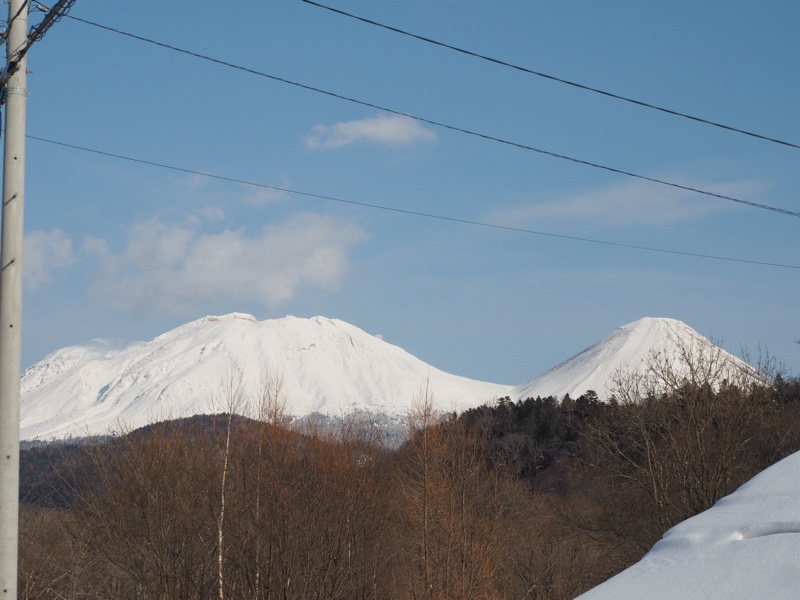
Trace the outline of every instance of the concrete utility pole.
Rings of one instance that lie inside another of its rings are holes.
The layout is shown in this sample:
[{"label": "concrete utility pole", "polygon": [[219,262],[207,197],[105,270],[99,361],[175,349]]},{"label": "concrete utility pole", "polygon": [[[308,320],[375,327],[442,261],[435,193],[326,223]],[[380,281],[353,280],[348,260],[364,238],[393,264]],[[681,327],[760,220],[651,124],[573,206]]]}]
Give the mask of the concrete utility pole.
[{"label": "concrete utility pole", "polygon": [[8,64],[17,67],[6,84],[6,103],[2,203],[2,238],[0,242],[0,419],[0,600],[17,599],[17,588],[19,509],[19,436],[22,312],[22,268],[26,111],[27,83],[26,54],[28,42],[28,11],[27,0],[9,0],[9,29],[6,46]]}]

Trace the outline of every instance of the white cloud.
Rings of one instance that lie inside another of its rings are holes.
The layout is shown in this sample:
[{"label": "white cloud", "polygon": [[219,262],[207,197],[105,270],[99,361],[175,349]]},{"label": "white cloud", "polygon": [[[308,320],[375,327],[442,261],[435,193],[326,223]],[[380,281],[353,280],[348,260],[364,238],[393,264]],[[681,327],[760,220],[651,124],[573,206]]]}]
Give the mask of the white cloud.
[{"label": "white cloud", "polygon": [[337,149],[360,142],[378,144],[393,147],[409,146],[422,142],[432,142],[436,140],[436,134],[414,119],[398,115],[379,115],[355,121],[342,122],[331,125],[318,124],[313,127],[310,135],[305,138],[306,147],[313,150]]},{"label": "white cloud", "polygon": [[70,236],[58,229],[54,228],[49,231],[36,230],[24,236],[23,258],[24,264],[23,280],[30,289],[34,289],[51,280],[54,272],[72,265],[75,261],[72,249],[72,240]]},{"label": "white cloud", "polygon": [[223,208],[218,206],[208,206],[197,209],[196,214],[199,219],[206,222],[222,222],[225,218],[225,214]]},{"label": "white cloud", "polygon": [[[666,187],[642,181],[633,181],[604,188],[567,195],[555,200],[498,210],[491,215],[493,222],[514,225],[541,223],[557,221],[588,222],[593,226],[606,228],[653,225],[668,225],[692,220],[731,207],[731,202],[675,188]],[[732,182],[722,183],[705,181],[685,184],[692,187],[735,197],[746,197],[764,189],[763,185],[752,182]]]},{"label": "white cloud", "polygon": [[268,308],[288,301],[304,288],[338,290],[349,267],[348,249],[366,239],[365,233],[357,225],[314,214],[302,214],[278,226],[265,227],[252,236],[238,230],[226,229],[212,233],[204,232],[196,222],[171,223],[155,219],[135,223],[123,252],[115,254],[104,239],[87,238],[83,248],[97,259],[99,270],[90,291],[103,297],[121,312],[162,312],[179,313],[200,308],[211,308],[220,303],[258,303]]},{"label": "white cloud", "polygon": [[224,185],[217,178],[196,174],[174,178],[173,183],[180,196],[190,198],[194,206],[204,206],[193,212],[209,221],[215,220],[219,221],[224,218],[223,207],[236,203],[247,206],[262,207],[282,203],[290,198],[291,194],[285,190],[291,187],[290,181],[284,176],[280,177],[280,181],[271,187],[242,183],[232,186],[230,184]]}]

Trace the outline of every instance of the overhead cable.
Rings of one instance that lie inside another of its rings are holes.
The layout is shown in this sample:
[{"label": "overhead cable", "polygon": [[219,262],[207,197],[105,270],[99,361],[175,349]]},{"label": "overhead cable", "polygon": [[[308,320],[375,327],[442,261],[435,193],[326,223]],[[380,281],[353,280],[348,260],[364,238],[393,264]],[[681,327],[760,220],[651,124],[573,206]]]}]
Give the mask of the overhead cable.
[{"label": "overhead cable", "polygon": [[[17,71],[22,60],[26,55],[35,42],[41,41],[52,25],[59,21],[62,17],[66,15],[76,0],[59,0],[56,5],[49,9],[42,22],[31,29],[27,36],[27,42],[17,51],[14,54],[0,74],[0,107],[6,102],[6,86],[11,78]],[[10,25],[21,13],[23,8],[27,8],[28,2],[25,2],[19,10],[9,22],[9,31]]]},{"label": "overhead cable", "polygon": [[459,218],[445,215],[417,211],[345,199],[332,196],[302,191],[185,168],[149,160],[141,159],[34,136],[28,134],[26,138],[80,151],[188,174],[196,175],[212,179],[272,190],[305,197],[402,214],[417,217],[463,224],[506,231],[627,249],[698,258],[779,268],[800,270],[800,265],[795,265],[706,254],[630,244],[541,231]]},{"label": "overhead cable", "polygon": [[632,104],[696,122],[793,148],[800,149],[800,145],[768,136],[692,115],[590,86],[524,67],[515,64],[455,46],[369,19],[335,8],[309,0],[302,0],[303,2],[362,22],[371,25],[469,56],[528,74]]},{"label": "overhead cable", "polygon": [[[34,43],[41,40],[50,28],[57,22],[67,14],[74,4],[76,0],[60,0],[53,8],[49,9],[43,20],[36,26],[32,28],[28,36],[29,42],[29,46]],[[41,5],[36,5],[43,9],[48,8]]]},{"label": "overhead cable", "polygon": [[70,19],[111,32],[200,59],[299,88],[384,112],[409,118],[430,125],[490,141],[560,159],[601,170],[699,194],[752,207],[779,213],[794,217],[800,217],[800,213],[779,207],[775,207],[705,190],[698,188],[644,175],[594,162],[573,157],[456,126],[357,99],[236,64],[114,28],[71,15],[67,15]]}]

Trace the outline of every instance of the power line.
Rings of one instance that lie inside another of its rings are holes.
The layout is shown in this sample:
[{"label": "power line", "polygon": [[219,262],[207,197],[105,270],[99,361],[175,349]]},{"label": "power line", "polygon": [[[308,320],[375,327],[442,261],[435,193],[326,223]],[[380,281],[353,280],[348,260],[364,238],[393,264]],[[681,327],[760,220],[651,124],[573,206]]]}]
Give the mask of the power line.
[{"label": "power line", "polygon": [[59,0],[56,6],[49,10],[43,5],[37,4],[37,8],[48,11],[43,20],[36,27],[32,28],[28,36],[29,41],[29,45],[41,40],[50,28],[68,14],[76,0]]},{"label": "power line", "polygon": [[800,270],[800,265],[794,265],[721,256],[637,245],[534,230],[423,212],[345,199],[327,195],[308,192],[220,175],[128,156],[34,136],[28,135],[29,139],[67,148],[150,166],[218,180],[282,192],[305,197],[396,213],[423,218],[533,235],[634,250],[722,261],[780,268]]},{"label": "power line", "polygon": [[705,190],[698,188],[644,175],[586,160],[581,159],[493,136],[393,109],[294,81],[202,54],[191,51],[71,15],[66,15],[70,19],[111,32],[193,57],[299,88],[391,114],[409,118],[426,124],[478,138],[529,151],[605,171],[715,198],[794,217],[800,217],[800,213],[783,208],[775,207]]},{"label": "power line", "polygon": [[[39,4],[38,7],[48,11],[44,19],[27,34],[25,44],[13,53],[13,57],[9,53],[9,61],[0,74],[0,107],[6,103],[6,85],[19,68],[21,62],[34,43],[42,40],[49,29],[64,16],[66,15],[76,0],[59,0],[53,8],[48,9]],[[9,21],[9,32],[13,23],[28,6],[28,1],[22,3],[17,13]]]},{"label": "power line", "polygon": [[524,67],[499,59],[468,50],[369,19],[335,8],[318,3],[311,0],[302,0],[303,2],[355,20],[463,54],[469,56],[528,74],[632,104],[707,125],[793,148],[800,149],[800,145],[717,122],[611,92]]}]

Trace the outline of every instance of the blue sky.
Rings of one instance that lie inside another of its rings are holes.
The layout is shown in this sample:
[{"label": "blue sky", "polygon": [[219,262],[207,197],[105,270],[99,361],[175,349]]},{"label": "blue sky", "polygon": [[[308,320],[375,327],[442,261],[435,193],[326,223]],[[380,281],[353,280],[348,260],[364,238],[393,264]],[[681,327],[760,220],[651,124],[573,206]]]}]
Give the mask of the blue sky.
[{"label": "blue sky", "polygon": [[[800,267],[798,218],[599,170],[396,115],[199,59],[64,17],[29,53],[28,135],[182,169],[177,171],[30,139],[28,149],[23,363],[28,366],[59,347],[100,337],[146,340],[195,317],[239,311],[263,318],[322,315],[350,322],[451,373],[499,383],[521,384],[625,324],[645,316],[678,318],[736,353],[765,346],[794,372],[800,371],[799,270],[691,257],[567,239],[578,238]],[[432,46],[295,0],[213,3],[77,0],[71,15],[301,84],[433,121],[631,172],[783,209],[799,211],[800,150],[666,115]],[[571,2],[412,0],[401,2],[350,0],[334,3],[342,10],[541,72],[800,145],[797,23],[800,9],[796,2]],[[193,171],[326,197],[318,198],[196,175]],[[449,219],[531,230],[545,235],[474,225]],[[364,204],[445,217],[435,220]]]}]

